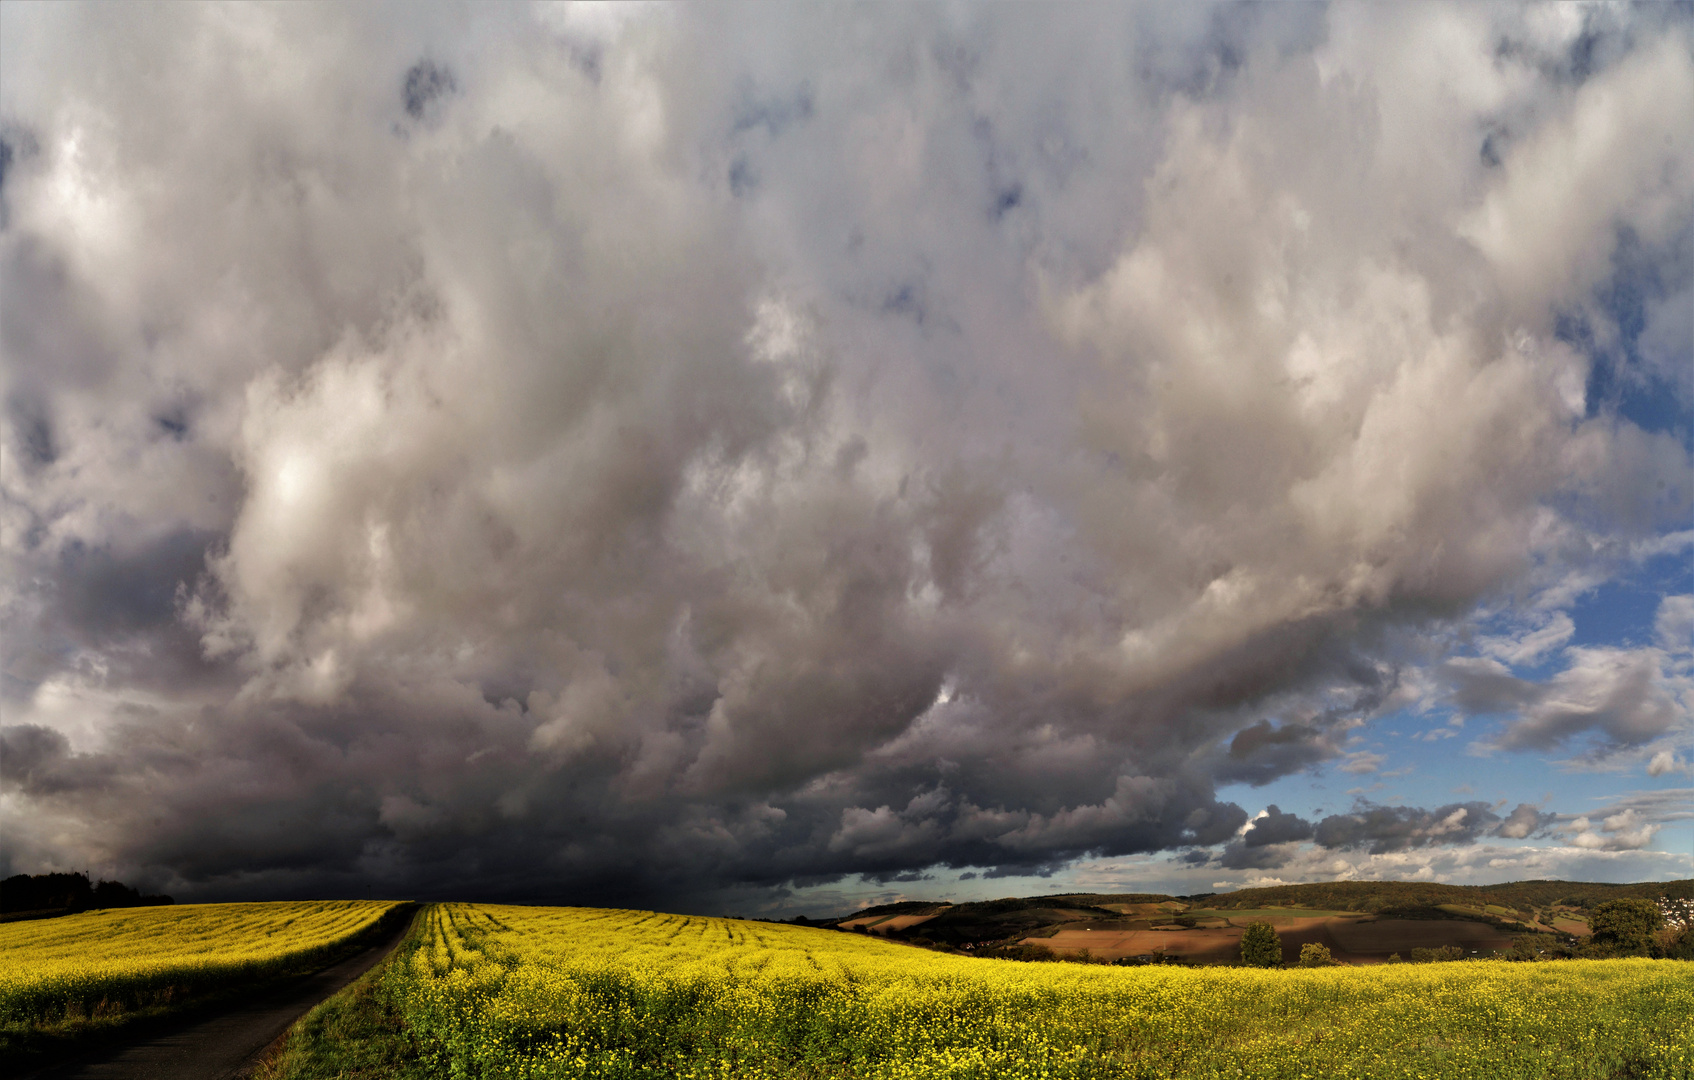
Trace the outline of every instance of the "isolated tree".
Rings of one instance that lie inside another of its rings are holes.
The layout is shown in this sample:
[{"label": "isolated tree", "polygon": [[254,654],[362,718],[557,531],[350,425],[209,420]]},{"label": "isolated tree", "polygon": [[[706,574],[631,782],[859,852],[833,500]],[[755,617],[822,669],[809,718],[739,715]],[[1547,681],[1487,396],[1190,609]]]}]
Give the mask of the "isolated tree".
[{"label": "isolated tree", "polygon": [[1327,946],[1316,942],[1302,945],[1299,962],[1299,966],[1308,968],[1334,966],[1339,963],[1333,957]]},{"label": "isolated tree", "polygon": [[1592,945],[1610,949],[1616,955],[1651,955],[1657,933],[1664,923],[1664,918],[1656,903],[1645,899],[1630,898],[1608,901],[1597,906],[1589,918]]},{"label": "isolated tree", "polygon": [[1257,921],[1248,924],[1241,940],[1241,958],[1244,965],[1252,967],[1275,967],[1281,963],[1282,953],[1280,937],[1268,922]]}]

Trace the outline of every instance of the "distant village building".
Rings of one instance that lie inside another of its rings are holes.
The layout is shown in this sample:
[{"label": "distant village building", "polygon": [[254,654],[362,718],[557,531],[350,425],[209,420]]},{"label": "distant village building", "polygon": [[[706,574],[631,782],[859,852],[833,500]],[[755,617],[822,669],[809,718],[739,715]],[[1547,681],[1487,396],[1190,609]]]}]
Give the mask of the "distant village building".
[{"label": "distant village building", "polygon": [[1680,929],[1694,924],[1694,900],[1686,898],[1672,898],[1661,896],[1657,903],[1667,925]]}]

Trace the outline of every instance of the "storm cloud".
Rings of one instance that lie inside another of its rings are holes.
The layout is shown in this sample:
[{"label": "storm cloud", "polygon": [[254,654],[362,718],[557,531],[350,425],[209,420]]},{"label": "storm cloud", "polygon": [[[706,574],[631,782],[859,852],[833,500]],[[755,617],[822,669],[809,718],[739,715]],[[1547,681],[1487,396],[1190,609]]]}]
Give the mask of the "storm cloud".
[{"label": "storm cloud", "polygon": [[1313,834],[1312,825],[1296,815],[1283,812],[1273,803],[1252,824],[1243,836],[1243,842],[1248,847],[1260,847],[1268,845],[1310,839]]},{"label": "storm cloud", "polygon": [[[1349,812],[1330,815],[1314,823],[1270,805],[1236,840],[1223,847],[1219,864],[1228,869],[1275,869],[1287,865],[1300,855],[1299,842],[1311,840],[1320,848],[1336,851],[1362,850],[1372,856],[1438,846],[1468,846],[1487,836],[1520,839],[1550,831],[1558,817],[1522,803],[1503,821],[1492,806],[1479,802],[1446,805],[1435,809],[1407,806],[1384,806],[1362,801]],[[1581,829],[1588,829],[1587,819],[1581,819]]]},{"label": "storm cloud", "polygon": [[[1249,821],[1219,785],[1263,783],[1346,756],[1354,772],[1380,763],[1347,742],[1401,687],[1398,633],[1466,615],[1539,573],[1670,532],[1688,517],[1692,471],[1685,445],[1590,399],[1591,356],[1557,331],[1576,312],[1603,329],[1617,250],[1684,251],[1694,218],[1694,75],[1688,20],[1675,9],[1182,7],[114,6],[0,7],[0,306],[5,746],[0,871],[90,867],[184,897],[377,890],[693,906],[857,874],[888,882],[937,866],[1041,874],[1080,858],[1226,845]],[[1576,649],[1554,689],[1531,686],[1487,658],[1446,670],[1465,707],[1516,715],[1498,750],[1539,749],[1588,730],[1635,746],[1683,729],[1688,716],[1666,644],[1653,656]],[[1485,803],[1366,808],[1311,824],[1273,808],[1234,843],[1245,854],[1300,841],[1380,852],[1476,840],[1502,820]],[[1650,300],[1649,344],[1680,326],[1675,275]],[[1617,848],[1641,831],[1622,819],[1582,833]],[[1504,656],[1541,656],[1570,637],[1556,626]]]},{"label": "storm cloud", "polygon": [[1363,848],[1373,855],[1435,845],[1469,844],[1489,832],[1502,821],[1488,804],[1479,802],[1444,805],[1433,810],[1415,807],[1362,804],[1350,813],[1332,815],[1318,822],[1312,835],[1319,846],[1335,849]]}]

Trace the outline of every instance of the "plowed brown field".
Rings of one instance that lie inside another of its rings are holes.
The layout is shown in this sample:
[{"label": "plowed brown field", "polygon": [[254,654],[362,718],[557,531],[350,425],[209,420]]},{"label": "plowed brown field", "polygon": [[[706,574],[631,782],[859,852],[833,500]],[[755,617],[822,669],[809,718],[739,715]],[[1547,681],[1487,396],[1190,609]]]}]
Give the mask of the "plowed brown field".
[{"label": "plowed brown field", "polygon": [[1169,956],[1202,963],[1231,962],[1239,958],[1239,942],[1247,922],[1269,921],[1280,935],[1285,961],[1298,960],[1302,945],[1315,942],[1328,948],[1335,959],[1352,964],[1379,964],[1395,952],[1408,959],[1413,948],[1432,948],[1454,945],[1479,955],[1510,948],[1512,935],[1482,923],[1460,920],[1375,920],[1362,916],[1285,917],[1232,919],[1228,928],[1195,928],[1121,931],[1112,929],[1067,929],[1045,938],[1027,938],[1026,942],[1069,952],[1087,949],[1093,957],[1107,960],[1146,955],[1161,949]]},{"label": "plowed brown field", "polygon": [[1514,935],[1482,923],[1454,920],[1380,920],[1375,922],[1333,926],[1330,932],[1349,954],[1380,954],[1381,958],[1396,951],[1405,957],[1413,948],[1432,948],[1453,945],[1483,954],[1497,950],[1509,949]]},{"label": "plowed brown field", "polygon": [[1241,929],[1224,929],[1147,930],[1129,931],[1094,930],[1062,930],[1048,938],[1028,938],[1025,943],[1047,946],[1059,951],[1078,951],[1087,948],[1094,957],[1109,960],[1128,956],[1149,955],[1162,948],[1168,955],[1201,962],[1224,962],[1238,958]]}]

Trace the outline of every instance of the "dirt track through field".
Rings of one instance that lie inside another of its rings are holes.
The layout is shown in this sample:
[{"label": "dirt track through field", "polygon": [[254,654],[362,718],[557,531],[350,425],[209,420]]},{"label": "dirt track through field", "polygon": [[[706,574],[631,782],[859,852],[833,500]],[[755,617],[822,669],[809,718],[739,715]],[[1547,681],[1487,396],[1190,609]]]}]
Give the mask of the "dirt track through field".
[{"label": "dirt track through field", "polygon": [[203,1012],[164,1028],[151,1028],[144,1037],[115,1045],[107,1044],[88,1054],[18,1077],[14,1080],[235,1080],[249,1074],[257,1065],[260,1054],[306,1012],[375,966],[397,945],[411,921],[402,918],[372,946],[335,965],[248,1000],[232,1004],[209,1015]]}]

